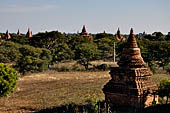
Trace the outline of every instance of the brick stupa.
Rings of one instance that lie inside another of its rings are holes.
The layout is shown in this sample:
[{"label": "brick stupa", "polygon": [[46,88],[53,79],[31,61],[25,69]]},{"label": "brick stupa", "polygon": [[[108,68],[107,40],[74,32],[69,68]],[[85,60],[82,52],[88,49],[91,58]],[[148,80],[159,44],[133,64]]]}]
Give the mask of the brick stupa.
[{"label": "brick stupa", "polygon": [[156,95],[155,97],[151,95],[154,89],[157,89],[157,85],[149,79],[151,78],[152,73],[149,68],[147,68],[146,64],[141,56],[140,49],[137,44],[136,39],[133,32],[133,29],[131,29],[130,34],[125,47],[123,50],[122,55],[120,59],[118,62],[119,67],[113,67],[110,72],[111,77],[112,79],[104,86],[103,91],[105,95],[105,99],[107,104],[111,107],[111,109],[116,107],[116,106],[120,107],[121,106],[132,106],[138,108],[142,108],[147,107],[151,105],[153,101],[158,102],[158,96]]},{"label": "brick stupa", "polygon": [[126,40],[125,37],[122,36],[120,32],[120,29],[118,28],[116,35],[115,35],[118,41],[125,41]]},{"label": "brick stupa", "polygon": [[26,34],[26,37],[31,38],[32,36],[32,32],[29,27],[28,30]]},{"label": "brick stupa", "polygon": [[7,40],[11,38],[11,37],[9,33],[7,29],[5,36],[6,41]]},{"label": "brick stupa", "polygon": [[19,30],[18,28],[17,35],[21,35],[20,31]]},{"label": "brick stupa", "polygon": [[81,31],[80,36],[90,38],[88,39],[93,40],[93,37],[87,33],[89,32],[86,31],[86,29],[85,25],[83,25],[82,32]]}]

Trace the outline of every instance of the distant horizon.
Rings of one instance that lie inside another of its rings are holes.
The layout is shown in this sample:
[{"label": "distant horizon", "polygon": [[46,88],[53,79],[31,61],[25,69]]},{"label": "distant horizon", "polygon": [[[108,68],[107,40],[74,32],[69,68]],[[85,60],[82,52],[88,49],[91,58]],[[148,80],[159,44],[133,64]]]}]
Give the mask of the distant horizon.
[{"label": "distant horizon", "polygon": [[85,0],[87,1],[79,0],[68,0],[70,1],[62,0],[31,0],[27,1],[23,0],[7,0],[1,1],[0,8],[0,32],[4,33],[8,29],[10,33],[16,33],[19,28],[22,33],[26,33],[29,27],[32,31],[34,35],[39,32],[54,31],[58,30],[59,32],[72,33],[77,33],[77,31],[81,32],[83,25],[86,25],[87,32],[94,34],[103,32],[115,34],[119,26],[121,34],[129,34],[131,28],[133,28],[135,34],[141,33],[145,31],[146,33],[151,34],[154,32],[161,32],[166,35],[170,30],[170,13],[167,11],[170,11],[170,0],[130,0],[126,1],[122,0]]},{"label": "distant horizon", "polygon": [[[58,30],[48,30],[36,32],[32,31],[32,30],[29,26],[30,30],[33,32],[33,36],[35,34],[49,32],[53,31],[57,31],[63,33],[70,34],[68,33],[73,34],[77,34],[78,32],[81,33],[82,29],[81,30],[77,30],[77,32],[66,32]],[[88,31],[88,30],[86,31],[90,34],[92,34],[105,33],[103,32],[110,34],[116,34],[118,29],[118,27],[116,31],[115,29],[115,32],[108,32],[105,30],[104,30],[101,32],[93,32],[93,33]],[[147,34],[151,34],[155,32],[160,32],[164,34],[165,35],[167,35],[169,31],[166,33],[164,33],[160,31],[154,31],[151,33],[149,33],[146,31],[145,30],[142,32],[135,33],[135,29],[133,27],[134,33],[135,34],[137,34],[145,32]],[[11,34],[12,33],[17,33],[18,32],[18,28],[16,31],[17,32],[10,32],[10,31],[8,28],[5,32],[0,32],[1,33],[6,33],[7,30],[9,30],[7,31]],[[22,34],[26,34],[28,30],[28,28],[26,31],[22,32],[24,30],[20,30],[19,28],[20,33]],[[129,28],[129,33],[122,33],[120,28],[120,33],[124,35],[126,35],[130,34],[130,29],[132,28]],[[86,28],[87,30],[87,27]]]}]

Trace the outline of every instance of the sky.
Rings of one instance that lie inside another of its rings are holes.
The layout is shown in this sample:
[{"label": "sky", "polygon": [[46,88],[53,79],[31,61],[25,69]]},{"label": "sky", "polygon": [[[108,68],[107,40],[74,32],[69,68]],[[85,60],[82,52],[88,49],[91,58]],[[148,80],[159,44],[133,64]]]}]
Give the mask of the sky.
[{"label": "sky", "polygon": [[115,34],[118,28],[119,27],[122,34],[127,34],[130,32],[130,28],[133,28],[135,33],[140,33],[145,31],[147,33],[152,33],[156,31],[159,31],[166,34],[170,31],[170,0],[0,0],[0,32],[6,32],[7,28],[11,33],[14,32],[16,33],[19,28],[21,33],[26,33],[29,27],[34,34],[40,32],[50,31],[57,30],[61,32],[74,33],[81,32],[83,25],[86,25],[87,32],[92,33],[97,33],[106,32],[110,33]]}]

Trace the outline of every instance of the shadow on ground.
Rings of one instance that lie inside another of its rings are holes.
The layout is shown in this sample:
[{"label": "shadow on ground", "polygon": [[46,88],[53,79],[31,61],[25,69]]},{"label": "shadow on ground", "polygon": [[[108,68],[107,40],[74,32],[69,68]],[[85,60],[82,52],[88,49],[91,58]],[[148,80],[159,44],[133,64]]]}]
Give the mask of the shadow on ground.
[{"label": "shadow on ground", "polygon": [[[34,113],[107,113],[106,112],[106,110],[105,105],[100,105],[100,108],[99,107],[99,106],[94,106],[89,104],[85,105],[84,105],[68,104],[67,105],[63,105],[58,107],[43,109],[37,112]],[[116,110],[116,113],[170,113],[170,104],[166,104],[168,105],[157,105],[146,108],[142,110],[134,110],[134,108],[131,112],[129,109],[127,111],[124,107],[122,110],[120,108],[117,112]],[[98,111],[100,110],[100,112]],[[111,113],[110,111],[109,113]]]}]

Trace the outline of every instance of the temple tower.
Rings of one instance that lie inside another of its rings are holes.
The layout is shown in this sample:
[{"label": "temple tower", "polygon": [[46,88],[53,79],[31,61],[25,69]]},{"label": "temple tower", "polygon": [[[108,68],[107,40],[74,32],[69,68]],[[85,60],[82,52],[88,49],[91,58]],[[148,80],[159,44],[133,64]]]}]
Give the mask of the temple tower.
[{"label": "temple tower", "polygon": [[9,33],[7,29],[5,36],[6,41],[7,40],[11,38],[11,37]]},{"label": "temple tower", "polygon": [[19,30],[18,28],[17,35],[21,35],[20,31]]},{"label": "temple tower", "polygon": [[110,73],[111,77],[111,80],[104,86],[103,91],[105,95],[105,99],[107,103],[111,108],[123,106],[133,106],[137,108],[142,108],[150,106],[154,100],[155,101],[158,102],[158,96],[154,97],[155,96],[151,95],[154,89],[157,89],[157,85],[149,79],[151,78],[152,73],[148,67],[147,68],[146,64],[141,56],[140,49],[137,44],[136,39],[133,32],[133,29],[131,29],[130,34],[125,47],[123,50],[122,54],[119,61],[118,62],[119,67],[115,67],[111,69]]},{"label": "temple tower", "polygon": [[86,29],[85,25],[83,25],[82,32],[81,31],[80,36],[90,38],[88,39],[93,40],[93,37],[87,33],[89,32],[86,31]]},{"label": "temple tower", "polygon": [[116,34],[117,35],[115,35],[118,41],[125,41],[126,39],[121,35],[119,27]]},{"label": "temple tower", "polygon": [[26,35],[26,37],[31,38],[32,36],[32,31],[30,29],[29,27]]}]

